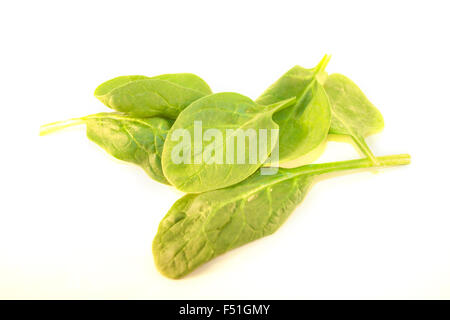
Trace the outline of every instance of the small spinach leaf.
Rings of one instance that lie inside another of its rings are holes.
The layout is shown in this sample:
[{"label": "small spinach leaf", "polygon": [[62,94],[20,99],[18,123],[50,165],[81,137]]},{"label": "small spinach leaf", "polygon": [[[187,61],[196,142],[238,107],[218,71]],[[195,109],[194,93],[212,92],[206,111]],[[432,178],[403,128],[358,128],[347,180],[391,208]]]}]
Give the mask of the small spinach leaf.
[{"label": "small spinach leaf", "polygon": [[[308,165],[292,169],[280,169],[276,175],[264,176],[256,173],[241,183],[227,188],[199,194],[188,194],[177,201],[162,220],[153,242],[153,253],[156,266],[162,274],[170,278],[181,278],[203,264],[217,256],[237,247],[273,233],[282,225],[302,200],[310,187],[315,176],[326,173],[361,168],[373,167],[375,165],[368,159],[361,159],[347,161]],[[388,166],[409,164],[410,159],[409,155],[396,155],[376,158],[380,166]]]},{"label": "small spinach leaf", "polygon": [[367,98],[355,83],[348,78],[340,74],[332,74],[326,80],[324,84],[325,91],[327,92],[330,101],[332,118],[331,119],[330,134],[346,135],[351,137],[363,154],[364,154],[375,162],[377,160],[365,142],[364,137],[378,132],[382,130],[384,126],[383,118],[381,114],[371,102]]},{"label": "small spinach leaf", "polygon": [[315,68],[307,69],[297,66],[292,68],[266,90],[255,102],[265,105],[270,104],[295,96],[297,97],[297,102],[294,106],[282,110],[274,114],[273,120],[280,126],[279,151],[279,159],[280,163],[296,159],[308,153],[319,146],[326,139],[330,125],[330,107],[327,95],[321,84],[317,80],[318,76],[323,73],[325,68],[329,61],[330,56],[326,55]]},{"label": "small spinach leaf", "polygon": [[[295,102],[295,98],[288,99],[268,106],[260,106],[247,97],[236,93],[217,93],[197,100],[181,112],[168,134],[163,150],[162,163],[164,174],[170,183],[180,190],[186,192],[197,193],[225,187],[240,182],[252,174],[265,162],[274,146],[268,143],[268,149],[257,155],[259,159],[250,160],[255,153],[249,152],[249,146],[257,144],[257,136],[261,129],[266,129],[270,138],[271,129],[278,129],[278,125],[272,120],[273,113]],[[212,142],[204,142],[202,135],[196,144],[195,122],[200,123],[206,135],[207,129],[214,129],[217,134]],[[240,132],[246,133],[248,129],[257,135],[251,135],[246,136],[245,150],[237,150],[238,146],[237,137]],[[240,164],[237,160],[238,153],[246,157]],[[183,160],[176,159],[183,150]],[[226,158],[230,150],[234,158]],[[179,132],[184,132],[188,135],[179,136]]]},{"label": "small spinach leaf", "polygon": [[107,81],[99,86],[95,91],[95,96],[107,106],[118,111],[128,113],[137,116],[142,117],[163,116],[168,118],[175,119],[182,110],[195,100],[212,93],[206,82],[196,75],[187,73],[171,74],[162,75],[150,78],[143,76],[132,76],[120,77]]},{"label": "small spinach leaf", "polygon": [[46,125],[41,128],[41,135],[42,135],[73,125],[84,123],[86,124],[88,138],[96,143],[117,159],[137,164],[143,168],[151,178],[159,182],[169,184],[163,174],[161,166],[161,155],[165,138],[173,121],[161,118],[140,118],[118,113],[99,113],[77,119],[73,119],[67,122],[59,122]]}]

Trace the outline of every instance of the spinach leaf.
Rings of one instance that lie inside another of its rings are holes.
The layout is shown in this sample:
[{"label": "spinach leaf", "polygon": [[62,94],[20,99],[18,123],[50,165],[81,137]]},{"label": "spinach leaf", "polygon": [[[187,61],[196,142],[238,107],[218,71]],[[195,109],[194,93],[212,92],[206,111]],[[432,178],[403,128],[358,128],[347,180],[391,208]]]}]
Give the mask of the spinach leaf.
[{"label": "spinach leaf", "polygon": [[134,81],[140,80],[149,79],[149,77],[140,75],[132,75],[130,76],[120,76],[107,81],[98,86],[94,92],[94,96],[95,96],[101,101],[105,104],[107,105],[107,98],[109,93],[115,89],[116,89],[121,86],[125,85]]},{"label": "spinach leaf", "polygon": [[182,110],[195,100],[212,93],[206,82],[196,75],[188,73],[181,73],[179,74],[167,74],[149,78],[144,76],[128,76],[115,78],[102,84],[95,90],[94,95],[107,106],[118,111],[128,113],[137,116],[142,117],[163,116],[168,118],[175,119]]},{"label": "spinach leaf", "polygon": [[[308,165],[292,169],[280,169],[277,174],[264,176],[256,173],[246,180],[236,185],[227,188],[199,194],[188,194],[177,201],[162,220],[153,242],[153,253],[156,266],[162,274],[170,278],[179,278],[184,276],[213,258],[232,249],[273,233],[281,226],[302,200],[313,182],[315,176],[326,173],[353,169],[373,167],[373,162],[368,159],[360,159],[347,161]],[[410,160],[409,155],[397,155],[377,158],[379,166],[391,166],[408,164]]]},{"label": "spinach leaf", "polygon": [[325,91],[327,92],[330,101],[332,118],[331,119],[330,134],[345,135],[351,137],[363,154],[370,158],[373,162],[377,162],[375,157],[365,142],[364,137],[378,132],[382,130],[384,126],[383,118],[381,114],[358,87],[355,83],[348,78],[340,74],[332,74],[326,80],[324,84]]},{"label": "spinach leaf", "polygon": [[82,123],[86,124],[88,138],[96,143],[117,159],[137,164],[143,168],[151,178],[159,182],[169,184],[163,174],[161,166],[161,155],[165,138],[173,121],[161,118],[137,118],[132,116],[119,113],[99,113],[84,117],[63,122],[52,123],[41,127],[41,135],[56,131],[66,127]]},{"label": "spinach leaf", "polygon": [[[162,165],[164,174],[168,181],[181,191],[195,193],[221,188],[240,182],[252,174],[265,162],[274,146],[267,144],[271,148],[262,149],[258,159],[250,159],[255,153],[249,152],[249,146],[257,143],[257,136],[250,135],[246,137],[245,150],[238,149],[237,135],[248,130],[257,134],[259,130],[264,129],[271,134],[271,129],[278,129],[278,125],[272,120],[272,116],[275,111],[288,106],[295,101],[295,97],[267,106],[259,106],[248,97],[235,93],[217,93],[202,98],[194,102],[179,115],[167,136],[162,155]],[[196,135],[195,122],[200,123],[206,135],[207,129],[212,129],[217,133],[212,142],[204,142],[202,134],[196,145]],[[240,155],[246,156],[240,163],[236,159]],[[232,159],[227,153],[231,151]],[[179,156],[182,150],[183,156]]]},{"label": "spinach leaf", "polygon": [[175,84],[177,84],[183,87],[189,88],[193,90],[198,91],[204,94],[204,95],[208,95],[212,93],[212,92],[208,84],[201,78],[196,75],[189,73],[177,73],[175,74],[165,74],[152,77],[151,79],[156,79],[165,80]]},{"label": "spinach leaf", "polygon": [[299,66],[295,66],[287,72],[264,92],[255,102],[265,105],[270,104],[295,96],[297,97],[297,102],[294,106],[282,110],[274,114],[273,120],[278,124],[280,129],[279,148],[279,159],[280,163],[296,159],[308,153],[319,146],[327,137],[330,125],[330,107],[327,95],[321,84],[318,81],[318,77],[323,73],[325,68],[329,61],[330,57],[326,54],[316,67],[311,69],[306,69]]}]

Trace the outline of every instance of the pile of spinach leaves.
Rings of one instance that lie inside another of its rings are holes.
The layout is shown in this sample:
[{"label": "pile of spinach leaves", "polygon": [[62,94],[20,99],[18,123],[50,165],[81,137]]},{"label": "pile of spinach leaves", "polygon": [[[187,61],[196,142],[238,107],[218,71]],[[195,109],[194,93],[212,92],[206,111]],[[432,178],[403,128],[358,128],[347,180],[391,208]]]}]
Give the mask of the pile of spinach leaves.
[{"label": "pile of spinach leaves", "polygon": [[[217,256],[241,245],[271,234],[279,228],[302,200],[317,176],[332,172],[373,167],[404,165],[410,163],[410,156],[406,154],[376,157],[365,141],[365,137],[381,131],[384,125],[383,117],[353,81],[339,73],[329,75],[324,71],[331,57],[326,54],[316,67],[309,69],[295,66],[286,72],[255,100],[237,93],[214,93],[203,79],[191,73],[167,74],[151,77],[138,75],[118,77],[100,84],[93,95],[115,112],[105,112],[48,124],[41,127],[41,136],[72,125],[86,124],[88,138],[118,159],[139,165],[156,181],[173,186],[187,194],[177,201],[162,220],[153,242],[153,254],[157,268],[167,277],[180,278]],[[200,121],[204,127],[224,129],[278,129],[279,165],[297,159],[319,149],[330,134],[350,137],[364,157],[363,159],[306,165],[295,168],[279,168],[276,174],[262,175],[258,170],[264,165],[274,165],[267,162],[274,146],[259,154],[259,161],[252,163],[216,163],[207,161],[225,147],[217,143],[204,145],[203,161],[195,161],[195,149],[187,163],[175,163],[172,156],[176,147],[176,129],[186,129],[194,136],[193,121]]]}]

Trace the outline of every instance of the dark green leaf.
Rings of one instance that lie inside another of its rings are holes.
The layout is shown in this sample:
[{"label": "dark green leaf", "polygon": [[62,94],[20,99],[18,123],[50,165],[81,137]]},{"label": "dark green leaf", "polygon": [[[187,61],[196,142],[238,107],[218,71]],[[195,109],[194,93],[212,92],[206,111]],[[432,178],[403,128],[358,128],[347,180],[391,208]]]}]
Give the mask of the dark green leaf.
[{"label": "dark green leaf", "polygon": [[[315,176],[326,173],[375,166],[369,159],[356,160],[319,164],[314,164],[292,169],[280,169],[277,174],[264,176],[256,173],[249,178],[236,185],[223,189],[197,194],[187,194],[175,203],[161,222],[153,243],[153,253],[156,265],[162,274],[171,278],[181,278],[206,262],[223,253],[257,239],[271,234],[279,228],[302,200],[310,187]],[[390,166],[408,164],[410,159],[408,155],[377,157],[379,166]]]},{"label": "dark green leaf", "polygon": [[315,68],[307,69],[297,66],[292,68],[266,90],[255,102],[265,105],[271,104],[294,96],[297,98],[297,102],[294,106],[287,108],[275,113],[273,119],[279,125],[280,131],[279,159],[280,163],[296,159],[310,152],[316,148],[326,139],[330,125],[330,108],[327,96],[321,84],[317,81],[318,75],[322,73],[331,57],[325,56]]},{"label": "dark green leaf", "polygon": [[87,136],[113,156],[118,159],[136,164],[142,167],[150,177],[161,183],[169,184],[163,174],[161,166],[161,155],[163,148],[165,138],[173,121],[161,118],[137,118],[128,115],[117,113],[100,113],[69,121],[53,123],[42,127],[41,134],[46,134],[74,124],[86,123],[87,129]]}]

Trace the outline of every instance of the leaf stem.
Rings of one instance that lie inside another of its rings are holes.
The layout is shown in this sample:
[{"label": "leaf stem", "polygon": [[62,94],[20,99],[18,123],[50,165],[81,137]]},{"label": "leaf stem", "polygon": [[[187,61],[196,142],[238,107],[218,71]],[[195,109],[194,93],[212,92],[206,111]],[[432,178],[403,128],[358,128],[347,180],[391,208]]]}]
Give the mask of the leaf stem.
[{"label": "leaf stem", "polygon": [[360,151],[370,159],[374,164],[375,165],[377,165],[377,158],[375,157],[370,149],[366,143],[364,138],[359,136],[356,136],[352,135],[351,137],[352,139],[356,144]]},{"label": "leaf stem", "polygon": [[376,157],[376,165],[372,160],[368,158],[353,160],[342,161],[318,164],[314,164],[308,165],[293,169],[289,169],[294,175],[309,174],[322,174],[332,172],[356,169],[375,167],[385,167],[401,165],[406,165],[410,163],[410,154],[401,154],[399,155],[393,155],[378,157]]},{"label": "leaf stem", "polygon": [[75,118],[73,119],[72,119],[61,121],[51,123],[43,125],[40,128],[40,136],[46,135],[63,129],[69,127],[82,124],[85,122],[82,118]]},{"label": "leaf stem", "polygon": [[318,64],[314,69],[315,69],[315,74],[317,74],[323,71],[324,71],[328,64],[331,58],[331,55],[325,54],[324,56]]}]

